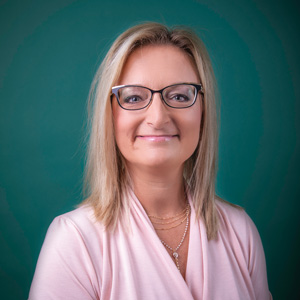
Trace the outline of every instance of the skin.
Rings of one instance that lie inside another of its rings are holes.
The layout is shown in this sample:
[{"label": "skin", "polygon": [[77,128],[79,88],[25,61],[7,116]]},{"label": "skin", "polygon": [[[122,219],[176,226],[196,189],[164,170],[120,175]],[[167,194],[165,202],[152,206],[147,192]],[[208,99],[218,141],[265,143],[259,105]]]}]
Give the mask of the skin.
[{"label": "skin", "polygon": [[[193,153],[198,145],[199,139],[202,107],[200,94],[193,106],[185,109],[176,109],[166,106],[161,99],[160,94],[155,93],[151,105],[140,111],[126,111],[119,106],[114,98],[112,104],[116,142],[125,160],[132,180],[135,193],[148,214],[164,217],[173,216],[184,209],[186,201],[184,193],[183,170],[184,163]],[[118,85],[129,84],[141,85],[156,90],[160,89],[172,84],[188,82],[195,83],[200,83],[196,69],[188,55],[182,50],[174,46],[168,45],[152,45],[139,48],[132,53],[127,60],[123,69]],[[178,245],[184,231],[185,223],[173,229],[164,231],[157,231],[158,236],[174,249]],[[180,256],[180,268],[184,278],[185,273],[188,250],[188,234],[178,252]]]}]

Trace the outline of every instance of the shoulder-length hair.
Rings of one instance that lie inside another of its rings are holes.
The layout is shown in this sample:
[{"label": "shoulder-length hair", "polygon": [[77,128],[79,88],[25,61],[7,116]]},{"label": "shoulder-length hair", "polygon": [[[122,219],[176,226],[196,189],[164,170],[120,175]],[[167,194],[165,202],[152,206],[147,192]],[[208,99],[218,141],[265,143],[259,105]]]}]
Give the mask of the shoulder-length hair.
[{"label": "shoulder-length hair", "polygon": [[170,28],[158,23],[146,23],[130,28],[117,38],[106,55],[94,78],[89,95],[89,107],[93,114],[90,120],[90,130],[85,177],[86,190],[89,196],[83,203],[91,205],[94,209],[96,218],[104,224],[107,229],[113,229],[123,214],[128,214],[129,208],[128,197],[124,197],[130,184],[129,178],[123,158],[117,147],[114,134],[111,100],[111,88],[117,84],[127,58],[137,48],[149,45],[172,45],[179,48],[190,56],[197,70],[204,91],[203,100],[203,107],[199,143],[193,155],[185,162],[184,173],[186,184],[193,201],[197,217],[202,218],[206,226],[208,240],[216,237],[218,226],[215,202],[215,186],[218,132],[217,123],[217,114],[215,98],[215,80],[209,56],[203,43],[198,36],[189,29],[181,27]]}]

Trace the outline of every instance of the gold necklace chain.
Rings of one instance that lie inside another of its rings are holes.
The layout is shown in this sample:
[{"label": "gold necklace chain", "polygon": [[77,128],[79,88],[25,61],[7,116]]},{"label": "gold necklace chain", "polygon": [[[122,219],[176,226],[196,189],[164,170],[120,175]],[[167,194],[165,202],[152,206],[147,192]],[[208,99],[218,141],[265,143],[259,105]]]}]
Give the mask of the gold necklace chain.
[{"label": "gold necklace chain", "polygon": [[189,205],[189,203],[187,203],[186,207],[180,212],[174,216],[170,217],[160,217],[152,215],[148,215],[149,218],[151,218],[163,220],[168,220],[176,217],[184,213],[187,209]]},{"label": "gold necklace chain", "polygon": [[156,222],[152,220],[150,221],[154,224],[158,224],[162,225],[169,224],[173,223],[185,217],[188,207],[183,211],[182,212],[182,213],[173,219],[169,221],[165,222],[161,221],[163,222]]},{"label": "gold necklace chain", "polygon": [[169,227],[165,228],[156,228],[154,227],[155,230],[169,230],[177,227],[181,225],[188,217],[189,213],[189,209],[187,209],[186,214],[184,218],[185,219],[182,219],[179,223]]},{"label": "gold necklace chain", "polygon": [[[165,242],[162,239],[161,241],[164,246],[173,253],[172,254],[172,255],[174,258],[177,269],[180,271],[179,259],[179,255],[178,252],[177,252],[183,243],[187,233],[189,224],[189,212],[187,215],[187,220],[184,233],[180,241],[180,242],[176,248],[174,249]],[[190,212],[190,208],[188,211]]]}]

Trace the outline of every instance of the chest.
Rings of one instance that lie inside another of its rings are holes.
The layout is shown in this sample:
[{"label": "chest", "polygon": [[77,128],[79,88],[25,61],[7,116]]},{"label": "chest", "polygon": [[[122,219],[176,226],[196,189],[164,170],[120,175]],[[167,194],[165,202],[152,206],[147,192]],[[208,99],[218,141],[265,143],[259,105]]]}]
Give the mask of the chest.
[{"label": "chest", "polygon": [[189,226],[183,225],[185,226],[180,226],[171,231],[163,231],[155,230],[158,236],[165,248],[165,249],[169,255],[184,279],[185,279],[187,263],[188,258],[189,240],[190,233]]},{"label": "chest", "polygon": [[160,238],[172,243],[172,235],[168,241],[167,234],[159,237],[153,229],[145,230],[142,226],[138,226],[130,235],[121,233],[112,237],[108,236],[102,244],[102,250],[101,269],[96,265],[99,280],[98,285],[100,299],[162,299],[171,300],[184,299],[188,300],[195,299],[253,299],[251,295],[253,294],[252,285],[245,261],[241,260],[233,264],[236,260],[237,250],[232,250],[228,245],[218,244],[208,244],[205,239],[201,236],[201,232],[193,227],[188,230],[186,238],[179,250],[180,274],[177,268],[171,252],[161,243]]}]

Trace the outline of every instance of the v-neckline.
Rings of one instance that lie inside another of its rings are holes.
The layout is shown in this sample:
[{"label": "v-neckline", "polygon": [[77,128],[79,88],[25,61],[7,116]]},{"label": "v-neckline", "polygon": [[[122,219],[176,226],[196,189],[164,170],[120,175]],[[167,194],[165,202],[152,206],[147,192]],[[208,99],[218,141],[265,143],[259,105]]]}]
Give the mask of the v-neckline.
[{"label": "v-neckline", "polygon": [[182,282],[191,294],[189,287],[190,285],[189,280],[190,276],[188,276],[189,270],[192,267],[188,266],[193,262],[193,258],[191,258],[193,251],[191,251],[191,243],[193,243],[193,238],[191,238],[192,234],[194,231],[193,227],[195,226],[195,214],[194,207],[189,194],[186,194],[191,208],[189,224],[189,229],[187,259],[185,276],[184,278],[177,268],[176,265],[172,259],[164,245],[162,244],[160,239],[155,230],[153,225],[150,220],[144,208],[132,190],[131,189],[130,195],[134,200],[143,216],[147,222],[153,234],[153,238],[157,240],[158,247],[160,251],[164,257],[166,261],[169,261],[169,266],[173,269],[172,271],[180,277]]}]

